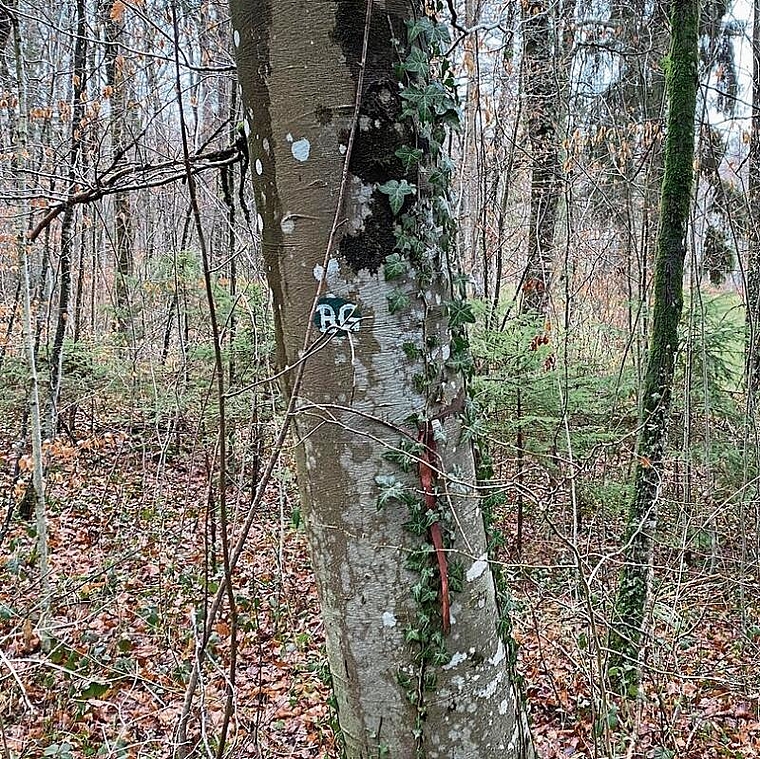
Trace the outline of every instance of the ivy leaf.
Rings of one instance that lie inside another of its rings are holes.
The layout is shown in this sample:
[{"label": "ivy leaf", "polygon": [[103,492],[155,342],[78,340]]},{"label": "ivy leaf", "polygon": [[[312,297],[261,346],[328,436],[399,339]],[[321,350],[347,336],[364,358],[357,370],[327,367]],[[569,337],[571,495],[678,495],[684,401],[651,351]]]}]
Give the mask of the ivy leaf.
[{"label": "ivy leaf", "polygon": [[408,359],[413,361],[421,358],[423,354],[421,349],[413,342],[408,341],[401,344],[402,350]]},{"label": "ivy leaf", "polygon": [[395,180],[390,180],[377,188],[381,192],[387,195],[394,215],[398,214],[402,207],[407,196],[412,195],[416,193],[416,186],[404,180],[399,181]]},{"label": "ivy leaf", "polygon": [[378,509],[382,508],[392,502],[402,500],[404,494],[405,488],[404,484],[400,482],[392,475],[377,475],[374,479],[380,490],[377,502]]},{"label": "ivy leaf", "polygon": [[448,188],[450,177],[450,173],[441,167],[435,167],[430,173],[428,179],[430,185],[439,192],[444,191]]},{"label": "ivy leaf", "polygon": [[409,43],[412,43],[420,37],[420,35],[425,42],[430,42],[434,26],[431,20],[425,16],[412,21],[407,21],[407,36]]},{"label": "ivy leaf", "polygon": [[469,375],[474,368],[471,356],[468,351],[461,351],[463,352],[452,353],[450,357],[446,362],[446,366],[456,372],[462,374]]},{"label": "ivy leaf", "polygon": [[392,293],[387,296],[389,312],[392,314],[398,313],[408,307],[410,300],[408,296],[404,292],[397,288]]},{"label": "ivy leaf", "polygon": [[396,150],[395,154],[401,161],[406,171],[408,171],[418,164],[423,155],[423,151],[418,148],[413,148],[409,146],[403,146]]},{"label": "ivy leaf", "polygon": [[475,323],[475,317],[472,311],[471,306],[467,301],[461,300],[455,300],[447,303],[449,319],[449,327],[454,328],[462,325],[466,323]]},{"label": "ivy leaf", "polygon": [[406,272],[406,265],[401,256],[397,253],[393,253],[386,258],[383,271],[385,280],[390,281],[402,277]]},{"label": "ivy leaf", "polygon": [[401,64],[401,68],[408,73],[415,74],[421,78],[426,78],[429,73],[429,59],[426,53],[418,47],[414,46],[404,62]]},{"label": "ivy leaf", "polygon": [[430,44],[451,45],[451,39],[449,31],[445,24],[438,23],[430,25],[432,26],[430,33],[429,40]]},{"label": "ivy leaf", "polygon": [[412,86],[405,89],[401,94],[402,99],[406,101],[403,115],[417,115],[421,122],[432,122],[435,118],[436,114],[441,113],[448,109],[447,101],[448,97],[445,91],[438,83],[433,83],[423,87]]}]

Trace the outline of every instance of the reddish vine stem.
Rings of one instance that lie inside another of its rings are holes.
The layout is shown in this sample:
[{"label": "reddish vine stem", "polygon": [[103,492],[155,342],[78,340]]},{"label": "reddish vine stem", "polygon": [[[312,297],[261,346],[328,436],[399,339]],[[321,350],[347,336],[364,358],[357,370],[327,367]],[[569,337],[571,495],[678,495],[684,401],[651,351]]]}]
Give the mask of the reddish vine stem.
[{"label": "reddish vine stem", "polygon": [[[420,431],[419,440],[423,446],[419,462],[419,474],[426,508],[429,513],[437,515],[439,510],[435,490],[436,477],[435,472],[440,470],[432,420],[427,420]],[[440,578],[440,592],[442,627],[444,634],[448,634],[450,630],[450,601],[448,577],[448,568],[440,521],[435,520],[429,527],[431,541],[434,547]]]}]

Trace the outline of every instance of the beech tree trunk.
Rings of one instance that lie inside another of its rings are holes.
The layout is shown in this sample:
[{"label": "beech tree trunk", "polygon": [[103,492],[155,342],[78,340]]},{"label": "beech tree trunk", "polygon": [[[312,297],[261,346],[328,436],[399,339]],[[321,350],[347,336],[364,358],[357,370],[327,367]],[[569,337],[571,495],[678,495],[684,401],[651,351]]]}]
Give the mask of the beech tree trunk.
[{"label": "beech tree trunk", "polygon": [[641,429],[638,442],[634,493],[629,511],[624,564],[615,605],[614,625],[609,638],[610,654],[608,670],[612,683],[626,690],[635,689],[639,679],[639,659],[650,569],[652,542],[657,524],[657,502],[662,478],[667,422],[672,392],[675,358],[678,345],[678,327],[682,312],[685,245],[693,179],[694,123],[697,84],[699,0],[671,0],[671,46],[666,75],[666,92],[669,105],[666,130],[665,159],[657,254],[655,265],[653,314],[647,368],[643,389]]},{"label": "beech tree trunk", "polygon": [[[231,0],[234,40],[245,109],[258,221],[274,303],[278,355],[287,394],[298,390],[295,424],[298,479],[321,603],[339,719],[347,757],[531,758],[533,754],[512,676],[510,647],[499,637],[499,615],[481,511],[473,489],[473,457],[460,411],[464,402],[463,380],[452,366],[461,346],[453,343],[455,302],[441,250],[418,250],[416,258],[395,251],[403,210],[425,201],[433,173],[405,165],[396,151],[429,148],[403,115],[396,65],[406,58],[411,25],[423,19],[422,4],[411,0],[338,0],[304,3],[299,0]],[[422,499],[436,498],[442,513],[429,519],[444,528],[452,592],[461,568],[461,590],[452,593],[448,635],[439,564],[424,527],[417,535],[408,526]],[[435,449],[436,491],[421,484],[424,458]],[[295,367],[304,357],[308,350],[301,386],[294,388]],[[392,187],[409,190],[396,208],[391,205]],[[410,557],[423,553],[423,573],[408,568]],[[430,581],[439,584],[431,603]],[[354,121],[358,88],[361,106]]]}]

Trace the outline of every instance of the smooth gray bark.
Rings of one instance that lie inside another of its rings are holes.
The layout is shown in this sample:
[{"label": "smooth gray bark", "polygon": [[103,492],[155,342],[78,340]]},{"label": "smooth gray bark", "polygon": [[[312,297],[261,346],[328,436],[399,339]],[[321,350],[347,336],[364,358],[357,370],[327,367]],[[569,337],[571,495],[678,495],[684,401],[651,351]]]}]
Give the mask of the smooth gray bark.
[{"label": "smooth gray bark", "polygon": [[[296,421],[298,477],[327,636],[327,648],[347,757],[451,757],[473,759],[533,757],[532,748],[526,740],[505,647],[497,632],[498,614],[480,507],[472,488],[474,478],[472,454],[457,413],[447,413],[463,395],[462,379],[445,367],[449,337],[444,304],[451,296],[440,267],[422,288],[414,271],[391,282],[384,280],[384,263],[395,247],[394,216],[379,184],[406,176],[394,150],[415,138],[400,118],[401,102],[394,67],[400,57],[391,35],[405,44],[405,21],[422,12],[418,3],[401,0],[373,2],[359,118],[345,185],[345,200],[329,247],[351,132],[368,2],[231,1],[235,46],[244,101],[259,228],[274,302],[279,365],[291,368],[303,359],[304,338],[312,322],[315,296],[320,293],[356,306],[354,331],[323,332],[312,326]],[[410,489],[421,488],[414,469],[406,474],[382,455],[419,435],[414,419],[430,418],[443,413],[440,432],[441,484],[451,526],[450,562],[458,556],[465,570],[464,589],[453,596],[451,633],[446,639],[447,662],[436,670],[436,688],[426,691],[405,631],[415,625],[416,605],[411,590],[420,577],[406,568],[406,556],[422,542],[404,526],[410,517],[405,506],[391,503],[378,510],[378,476],[393,475]],[[408,298],[408,307],[391,312],[388,298],[394,292]],[[427,365],[402,348],[405,343],[428,355]],[[420,389],[420,373],[428,373],[434,388]],[[406,677],[420,682],[415,693],[400,683]],[[293,393],[292,372],[284,374],[286,392]]]}]

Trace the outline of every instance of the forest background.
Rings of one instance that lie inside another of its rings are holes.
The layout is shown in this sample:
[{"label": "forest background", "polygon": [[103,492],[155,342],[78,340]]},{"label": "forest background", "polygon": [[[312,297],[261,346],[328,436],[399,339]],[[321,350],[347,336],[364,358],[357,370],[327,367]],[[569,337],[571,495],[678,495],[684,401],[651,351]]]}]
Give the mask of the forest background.
[{"label": "forest background", "polygon": [[[0,594],[0,756],[172,756],[179,729],[191,732],[201,755],[338,756],[323,638],[294,484],[291,444],[282,438],[285,408],[273,375],[274,340],[270,304],[258,242],[261,223],[246,180],[261,168],[246,155],[226,2],[77,0],[55,7],[21,0],[0,5],[0,214],[0,360],[3,521]],[[747,4],[708,3],[702,9],[694,187],[686,258],[685,299],[651,561],[641,685],[636,699],[622,700],[607,688],[606,641],[624,549],[636,456],[640,395],[646,367],[663,148],[667,8],[657,3],[467,2],[445,7],[461,104],[461,126],[451,139],[459,246],[471,301],[471,391],[482,412],[478,430],[493,459],[486,499],[505,537],[497,555],[512,592],[509,608],[537,751],[542,756],[740,757],[760,755],[758,571],[760,524],[757,466],[755,319],[758,313],[758,124],[760,27]],[[232,578],[234,613],[212,615],[226,541],[240,549]],[[186,697],[200,640],[207,654],[198,691]],[[202,251],[193,218],[196,206],[207,242]],[[188,196],[188,175],[195,177],[197,199]]]}]

